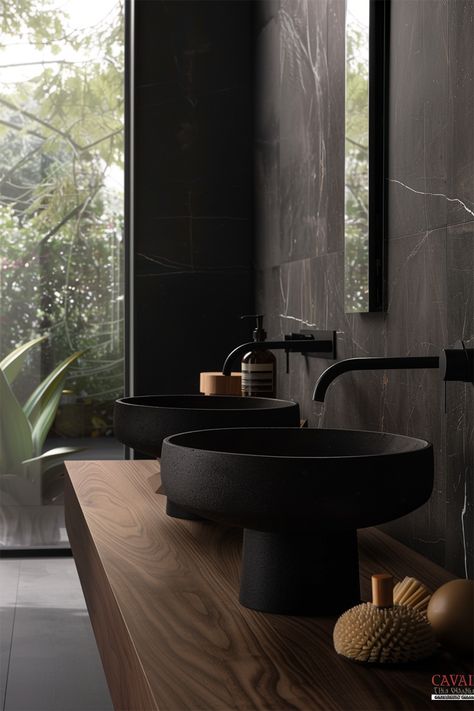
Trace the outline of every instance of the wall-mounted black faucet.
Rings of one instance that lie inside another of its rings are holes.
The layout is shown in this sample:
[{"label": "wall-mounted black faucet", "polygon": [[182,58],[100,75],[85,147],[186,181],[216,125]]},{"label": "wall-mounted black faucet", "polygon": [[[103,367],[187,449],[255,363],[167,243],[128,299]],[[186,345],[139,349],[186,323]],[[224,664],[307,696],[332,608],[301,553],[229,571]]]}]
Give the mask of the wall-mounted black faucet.
[{"label": "wall-mounted black faucet", "polygon": [[233,363],[238,359],[241,360],[246,353],[253,350],[285,350],[287,354],[287,372],[288,370],[288,356],[290,352],[297,352],[309,356],[330,359],[335,358],[336,352],[336,331],[314,331],[304,330],[299,333],[292,333],[285,336],[284,340],[276,341],[252,341],[240,345],[230,352],[225,361],[222,370],[223,375],[230,375]]},{"label": "wall-mounted black faucet", "polygon": [[463,343],[459,346],[453,349],[444,349],[439,357],[358,357],[341,360],[330,366],[322,373],[317,382],[313,394],[313,400],[324,402],[326,391],[335,378],[346,372],[357,370],[416,369],[432,368],[440,369],[442,380],[447,381],[474,382],[474,349],[466,349]]}]

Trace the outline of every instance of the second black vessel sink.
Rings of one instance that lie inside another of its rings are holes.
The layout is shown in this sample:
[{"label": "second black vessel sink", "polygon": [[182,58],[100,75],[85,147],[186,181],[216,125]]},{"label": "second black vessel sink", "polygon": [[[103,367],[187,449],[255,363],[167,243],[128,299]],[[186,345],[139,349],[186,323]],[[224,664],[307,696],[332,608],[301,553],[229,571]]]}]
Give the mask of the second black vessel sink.
[{"label": "second black vessel sink", "polygon": [[208,519],[244,528],[244,540],[240,600],[246,606],[263,611],[293,614],[314,614],[337,613],[359,602],[359,578],[356,529],[386,522],[408,513],[426,502],[433,489],[433,461],[432,446],[423,440],[400,435],[377,432],[283,428],[199,430],[180,434],[165,439],[162,455],[162,477],[167,493],[177,504]]},{"label": "second black vessel sink", "polygon": [[[123,398],[116,401],[114,411],[114,432],[119,441],[150,457],[160,457],[164,438],[172,434],[194,430],[228,427],[298,427],[300,415],[298,404],[291,401],[256,397],[187,395],[151,395]],[[168,499],[167,508],[168,514],[176,517],[191,518],[187,513]]]},{"label": "second black vessel sink", "polygon": [[299,423],[299,407],[297,403],[283,400],[257,397],[185,395],[152,395],[122,398],[116,401],[114,411],[114,432],[119,441],[151,457],[160,457],[163,439],[173,434],[194,430],[231,427],[255,427],[270,426],[297,427]]}]

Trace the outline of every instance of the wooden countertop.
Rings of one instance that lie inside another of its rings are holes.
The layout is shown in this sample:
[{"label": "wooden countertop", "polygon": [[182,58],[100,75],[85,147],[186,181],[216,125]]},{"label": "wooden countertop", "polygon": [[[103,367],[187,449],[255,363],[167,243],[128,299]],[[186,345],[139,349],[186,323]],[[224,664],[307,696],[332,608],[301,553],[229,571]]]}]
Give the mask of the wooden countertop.
[{"label": "wooden countertop", "polygon": [[[332,645],[333,618],[302,618],[265,614],[246,609],[238,603],[241,531],[210,523],[185,522],[165,516],[165,498],[156,492],[160,487],[159,464],[155,461],[72,461],[67,463],[66,519],[69,536],[115,708],[133,711],[225,711],[230,710],[373,711],[433,708],[431,675],[473,671],[444,651],[415,667],[394,669],[370,668],[349,662],[337,656]],[[369,600],[370,573],[386,571],[399,578],[412,574],[433,589],[453,576],[374,528],[359,532],[362,597]],[[449,708],[473,709],[471,702],[451,702]]]}]

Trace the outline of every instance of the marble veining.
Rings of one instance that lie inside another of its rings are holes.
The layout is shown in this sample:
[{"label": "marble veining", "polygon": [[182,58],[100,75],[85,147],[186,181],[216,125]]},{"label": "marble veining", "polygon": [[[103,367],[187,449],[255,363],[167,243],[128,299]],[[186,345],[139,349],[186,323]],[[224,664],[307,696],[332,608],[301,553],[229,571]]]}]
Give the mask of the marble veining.
[{"label": "marble veining", "polygon": [[237,264],[230,266],[211,266],[181,263],[170,260],[165,257],[161,257],[153,255],[147,255],[137,251],[137,255],[150,262],[171,271],[163,272],[157,272],[142,274],[139,276],[170,276],[191,273],[195,274],[199,273],[203,274],[211,272],[221,273],[227,271],[238,271],[242,270],[249,271],[248,265],[241,265]]},{"label": "marble veining", "polygon": [[292,321],[294,321],[306,327],[311,328],[318,328],[317,324],[309,322],[301,318],[285,314],[279,314],[280,318]]},{"label": "marble veining", "polygon": [[397,184],[416,194],[421,195],[435,197],[440,197],[444,198],[447,202],[457,203],[469,214],[474,217],[474,210],[470,209],[463,201],[458,198],[449,197],[442,193],[436,193],[417,190],[403,182],[399,180],[395,179],[389,179],[389,182]]}]

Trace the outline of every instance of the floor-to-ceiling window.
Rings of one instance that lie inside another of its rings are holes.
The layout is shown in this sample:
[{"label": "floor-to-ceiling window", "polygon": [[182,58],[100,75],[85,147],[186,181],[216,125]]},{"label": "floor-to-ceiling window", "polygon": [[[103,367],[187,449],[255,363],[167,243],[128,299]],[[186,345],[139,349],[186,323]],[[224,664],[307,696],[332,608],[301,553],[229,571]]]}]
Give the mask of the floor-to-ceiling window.
[{"label": "floor-to-ceiling window", "polygon": [[120,0],[20,0],[2,3],[0,15],[0,487],[0,547],[64,546],[67,542],[62,503],[64,473],[63,460],[74,457],[89,459],[121,457],[121,452],[112,435],[112,403],[123,391],[123,327],[124,311],[123,272],[124,202],[123,198],[124,46],[124,6]]}]

